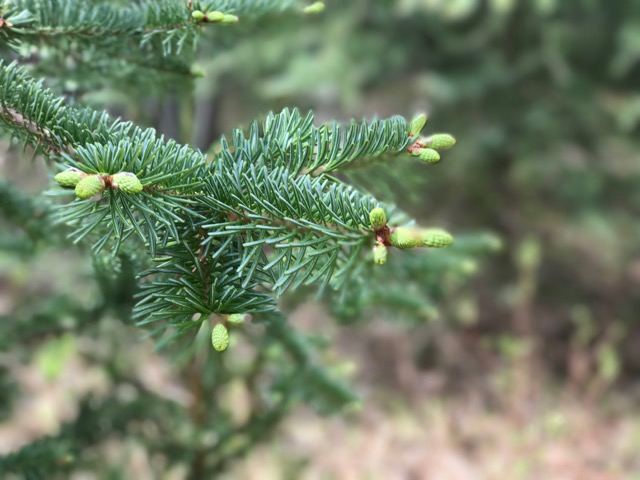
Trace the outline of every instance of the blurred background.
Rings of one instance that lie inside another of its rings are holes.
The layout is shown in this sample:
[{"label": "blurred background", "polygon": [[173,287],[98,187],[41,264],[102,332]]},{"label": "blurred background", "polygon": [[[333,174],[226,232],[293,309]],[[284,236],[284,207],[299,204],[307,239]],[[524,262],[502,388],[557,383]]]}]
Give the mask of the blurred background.
[{"label": "blurred background", "polygon": [[[394,309],[360,309],[356,319],[327,302],[291,301],[291,323],[300,330],[327,339],[322,359],[351,384],[362,400],[358,408],[327,418],[304,406],[296,407],[268,444],[254,447],[219,478],[302,479],[557,479],[604,480],[640,478],[640,221],[640,162],[638,146],[640,113],[640,3],[633,0],[328,0],[324,14],[301,20],[270,18],[230,31],[210,31],[201,46],[197,62],[206,76],[194,82],[176,77],[138,84],[129,77],[75,80],[70,73],[56,87],[83,103],[109,110],[207,150],[233,128],[288,106],[315,110],[318,121],[429,112],[428,132],[450,131],[459,143],[434,167],[408,161],[369,177],[367,185],[381,200],[394,202],[425,225],[445,226],[454,234],[494,234],[500,241],[465,264],[463,279],[445,274],[431,281],[430,293],[409,289],[418,306],[394,315]],[[127,321],[113,322],[127,310],[115,311],[89,335],[35,335],[18,350],[1,340],[2,406],[19,400],[29,407],[0,416],[0,448],[51,432],[79,413],[68,400],[111,388],[107,373],[86,359],[86,351],[119,361],[124,369],[136,364],[148,388],[177,405],[188,405],[188,390],[175,365],[156,355]],[[8,319],[32,317],[50,301],[94,309],[91,263],[78,251],[15,255],[15,245],[0,251],[0,313],[4,338],[10,338]],[[183,467],[163,471],[140,443],[121,439],[103,450],[140,478],[186,478]],[[49,187],[46,169],[12,160],[18,153],[3,147],[1,173],[35,194]],[[227,392],[233,415],[242,418],[251,399],[235,385]],[[126,399],[129,391],[120,384],[119,396]]]}]

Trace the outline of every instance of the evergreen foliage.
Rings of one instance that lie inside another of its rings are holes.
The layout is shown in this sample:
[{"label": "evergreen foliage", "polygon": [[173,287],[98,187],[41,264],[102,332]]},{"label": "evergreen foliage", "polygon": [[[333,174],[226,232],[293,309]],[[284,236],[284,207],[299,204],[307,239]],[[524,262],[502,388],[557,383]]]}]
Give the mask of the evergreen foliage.
[{"label": "evergreen foliage", "polygon": [[[369,162],[383,154],[398,155],[413,141],[408,123],[401,117],[344,125],[314,127],[312,113],[305,116],[287,110],[268,116],[263,124],[253,123],[246,138],[241,130],[235,131],[230,142],[223,138],[220,152],[209,160],[200,152],[158,136],[153,129],[144,130],[129,123],[111,120],[107,115],[69,107],[14,63],[0,65],[4,82],[2,119],[8,132],[81,176],[74,189],[78,198],[61,209],[60,222],[77,227],[70,235],[76,242],[92,239],[95,252],[108,246],[115,255],[124,241],[134,234],[147,247],[152,258],[163,263],[142,274],[156,279],[146,286],[137,317],[146,323],[158,318],[182,328],[195,325],[190,318],[195,314],[258,312],[274,309],[270,295],[256,290],[259,286],[270,288],[277,296],[303,283],[340,288],[372,240],[368,213],[379,204],[374,198],[341,182],[329,173]],[[115,187],[114,177],[126,171],[141,183],[143,190],[132,193]],[[70,184],[57,178],[63,187]],[[82,201],[96,196],[98,201]]]},{"label": "evergreen foliage", "polygon": [[[78,0],[3,1],[0,14],[0,129],[19,146],[44,158],[54,177],[47,200],[29,197],[7,181],[0,182],[0,208],[4,222],[19,232],[1,237],[4,248],[34,266],[50,248],[73,244],[77,258],[92,257],[92,282],[83,300],[58,285],[44,302],[27,293],[16,310],[24,313],[18,323],[16,313],[2,318],[0,340],[8,349],[59,336],[70,330],[76,334],[105,335],[109,353],[84,352],[92,363],[102,365],[114,385],[133,385],[135,399],[123,401],[115,395],[83,398],[80,414],[55,435],[0,458],[0,472],[27,478],[62,478],[66,471],[101,465],[85,451],[114,435],[132,435],[150,451],[163,453],[168,464],[188,465],[190,478],[206,478],[221,471],[273,432],[276,425],[297,403],[306,402],[325,412],[335,412],[358,398],[321,360],[322,342],[299,332],[287,322],[281,295],[292,305],[309,298],[310,292],[328,301],[337,317],[349,322],[366,316],[367,309],[418,312],[429,318],[435,304],[473,273],[475,252],[489,250],[496,240],[486,236],[462,236],[456,253],[404,253],[393,247],[447,247],[454,239],[439,229],[421,229],[393,204],[379,202],[351,173],[379,169],[398,179],[415,155],[432,164],[455,140],[447,135],[420,137],[427,117],[419,116],[412,123],[399,116],[367,121],[317,122],[313,114],[287,108],[222,138],[208,154],[146,128],[83,105],[78,94],[117,79],[134,91],[156,82],[165,86],[180,78],[186,79],[173,91],[190,92],[198,72],[194,64],[200,39],[233,37],[233,29],[294,19],[297,23],[324,9],[320,2],[311,5],[293,1],[236,0],[133,2],[82,2]],[[129,358],[117,339],[131,335],[129,320],[148,329],[157,346],[182,371],[194,402],[190,409],[181,409],[144,385],[119,357]],[[244,422],[234,422],[231,407],[217,400],[225,389],[239,385],[249,393],[251,410]],[[132,421],[152,421],[162,432],[161,439],[144,431],[131,434]],[[73,281],[81,283],[84,264],[62,260],[54,269],[78,269]],[[410,230],[410,246],[397,237]],[[233,358],[236,343],[243,354]]]}]

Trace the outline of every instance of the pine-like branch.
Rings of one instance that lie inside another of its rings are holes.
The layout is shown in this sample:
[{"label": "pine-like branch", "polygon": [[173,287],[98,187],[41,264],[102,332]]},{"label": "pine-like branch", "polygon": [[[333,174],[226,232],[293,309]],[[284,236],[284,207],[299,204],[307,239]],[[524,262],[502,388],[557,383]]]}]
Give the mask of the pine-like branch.
[{"label": "pine-like branch", "polygon": [[214,223],[209,221],[201,224],[209,239],[222,239],[228,236],[242,235],[244,249],[242,261],[237,270],[247,284],[255,273],[269,277],[278,295],[288,288],[294,288],[304,282],[326,284],[332,280],[336,287],[345,279],[350,268],[366,243],[371,240],[368,214],[377,204],[375,199],[323,177],[313,179],[309,175],[296,176],[283,166],[270,171],[266,166],[240,161],[233,162],[233,170],[221,158],[212,167],[223,174],[211,176],[207,183],[208,194],[202,200],[218,211],[231,213]]},{"label": "pine-like branch", "polygon": [[[271,168],[286,166],[293,175],[309,174],[315,176],[358,164],[363,164],[386,153],[398,154],[404,151],[412,139],[409,123],[403,118],[398,116],[383,120],[375,120],[370,123],[353,121],[346,126],[334,121],[331,125],[314,126],[313,112],[303,116],[296,110],[291,111],[286,109],[278,114],[269,114],[261,126],[257,121],[252,124],[247,138],[239,129],[233,134],[232,145],[235,150],[242,149],[252,161],[261,158]],[[223,149],[228,145],[223,141]]]},{"label": "pine-like branch", "polygon": [[[177,76],[190,80],[201,75],[198,68],[193,65],[198,41],[204,30],[226,30],[228,26],[237,22],[239,14],[243,20],[258,20],[272,12],[282,15],[286,12],[302,11],[294,0],[269,1],[261,0],[239,0],[235,1],[217,0],[192,1],[180,0],[147,0],[122,6],[109,2],[93,2],[89,8],[84,0],[4,0],[0,5],[0,45],[5,44],[21,56],[29,52],[27,59],[37,71],[58,75],[72,63],[72,72],[81,76],[83,85],[89,77],[98,82],[106,77],[126,79],[129,85],[139,83],[143,77],[149,85],[147,73],[152,70],[154,82],[166,81]],[[218,15],[217,20],[208,16],[207,12]]]},{"label": "pine-like branch", "polygon": [[[229,22],[209,22],[206,15],[209,11],[230,15],[246,15],[252,18],[258,18],[272,12],[281,12],[299,7],[296,0],[271,1],[267,0],[208,0],[188,2],[184,0],[150,0],[130,3],[125,7],[106,2],[95,3],[88,9],[84,0],[5,0],[0,10],[6,24],[0,29],[0,39],[15,47],[24,42],[36,44],[42,43],[80,50],[87,47],[94,49],[109,47],[111,52],[122,51],[122,40],[128,40],[142,48],[158,49],[164,55],[180,55],[194,50],[201,27],[208,24]],[[203,18],[193,15],[195,11],[205,14]],[[76,42],[72,47],[70,41]]]},{"label": "pine-like branch", "polygon": [[130,133],[141,132],[130,123],[111,119],[108,114],[66,105],[64,98],[56,96],[49,90],[43,87],[42,82],[33,79],[23,67],[18,66],[15,62],[10,64],[0,61],[0,128],[8,130],[11,135],[51,156],[63,152],[73,152],[76,147],[90,143],[105,143],[128,137]]},{"label": "pine-like branch", "polygon": [[[326,174],[379,158],[390,159],[429,143],[418,139],[418,130],[401,117],[344,125],[314,126],[312,113],[305,116],[294,110],[269,115],[262,126],[254,122],[247,137],[239,129],[232,133],[232,142],[222,139],[221,149],[209,163],[201,152],[158,136],[153,129],[144,130],[100,113],[70,107],[15,65],[0,64],[0,80],[5,80],[0,95],[0,118],[13,135],[40,149],[70,171],[55,177],[65,187],[75,186],[76,200],[60,207],[60,221],[77,227],[71,235],[76,242],[90,240],[97,251],[107,247],[115,252],[134,235],[141,239],[152,258],[163,258],[159,266],[143,274],[154,280],[143,292],[136,318],[152,322],[163,317],[181,328],[191,327],[193,314],[256,312],[274,309],[269,290],[277,296],[302,284],[340,288],[363,260],[374,240],[394,245],[388,228],[372,231],[369,213],[380,204],[376,199]],[[398,239],[400,247],[417,246],[422,240],[410,232],[409,243]]]}]

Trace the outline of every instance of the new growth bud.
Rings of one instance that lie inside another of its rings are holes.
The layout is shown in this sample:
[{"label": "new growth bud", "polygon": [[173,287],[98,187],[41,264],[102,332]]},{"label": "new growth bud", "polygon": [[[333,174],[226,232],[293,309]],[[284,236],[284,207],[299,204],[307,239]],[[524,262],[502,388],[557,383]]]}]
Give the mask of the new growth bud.
[{"label": "new growth bud", "polygon": [[226,15],[222,12],[218,11],[212,11],[214,12],[209,12],[206,14],[206,18],[207,22],[214,23],[219,23],[223,21],[225,16]]},{"label": "new growth bud", "polygon": [[387,222],[386,214],[382,208],[376,207],[370,211],[369,217],[371,226],[374,231],[379,229],[385,226]]},{"label": "new growth bud", "polygon": [[321,1],[317,1],[303,9],[303,13],[308,14],[317,14],[322,12],[325,8],[325,4]]},{"label": "new growth bud", "polygon": [[431,229],[427,230],[421,230],[422,246],[436,248],[442,248],[451,245],[453,242],[453,237],[447,232],[443,230],[435,229]]},{"label": "new growth bud", "polygon": [[422,238],[420,229],[412,228],[399,227],[391,232],[390,239],[392,245],[398,248],[407,249],[418,247],[422,244]]},{"label": "new growth bud", "polygon": [[435,163],[439,162],[441,158],[439,154],[436,150],[429,148],[424,148],[419,151],[419,158],[423,161],[429,163]]},{"label": "new growth bud", "polygon": [[227,321],[229,324],[238,325],[242,324],[250,318],[250,315],[246,314],[231,314],[227,317]]},{"label": "new growth bud", "polygon": [[61,186],[67,188],[71,188],[75,187],[79,182],[84,174],[79,170],[72,167],[68,169],[55,175],[54,180]]},{"label": "new growth bud", "polygon": [[412,120],[410,130],[410,135],[413,137],[418,136],[426,124],[427,122],[427,114],[419,114]]},{"label": "new growth bud", "polygon": [[191,65],[190,70],[191,75],[198,78],[203,78],[207,75],[206,74],[205,70],[198,64],[195,63]]},{"label": "new growth bud", "polygon": [[238,23],[240,18],[235,15],[229,14],[225,14],[222,19],[221,23],[226,24]]},{"label": "new growth bud", "polygon": [[434,134],[426,139],[424,142],[424,146],[435,150],[440,150],[447,149],[453,147],[456,143],[455,138],[449,134]]},{"label": "new growth bud", "polygon": [[446,231],[438,229],[426,229],[399,227],[391,232],[390,239],[392,245],[398,248],[405,249],[420,247],[442,248],[453,244],[453,237]]},{"label": "new growth bud", "polygon": [[135,194],[139,193],[144,189],[140,181],[135,174],[128,172],[122,172],[117,174],[113,175],[112,180],[113,186],[118,189],[126,193],[131,194]]},{"label": "new growth bud", "polygon": [[386,246],[380,243],[376,242],[373,248],[373,259],[375,264],[380,265],[385,265],[387,258],[387,250]]},{"label": "new growth bud", "polygon": [[[429,163],[435,163],[439,162],[441,158],[438,151],[452,147],[457,143],[454,137],[448,134],[435,134],[429,137],[417,139],[414,143],[407,148],[407,152],[414,156],[418,156],[423,161]],[[417,135],[412,132],[419,132],[423,125],[423,124],[419,117],[415,118],[412,123],[411,130],[412,136]]]},{"label": "new growth bud", "polygon": [[88,199],[101,192],[105,189],[105,185],[104,181],[100,175],[90,175],[81,179],[77,184],[75,188],[76,195],[81,199]]},{"label": "new growth bud", "polygon": [[196,21],[200,22],[201,21],[205,18],[205,14],[202,12],[198,10],[196,10],[192,12],[192,18]]},{"label": "new growth bud", "polygon": [[220,352],[226,350],[229,344],[229,336],[227,328],[223,324],[219,323],[220,324],[216,324],[212,331],[211,340],[212,338],[212,344],[215,350]]}]

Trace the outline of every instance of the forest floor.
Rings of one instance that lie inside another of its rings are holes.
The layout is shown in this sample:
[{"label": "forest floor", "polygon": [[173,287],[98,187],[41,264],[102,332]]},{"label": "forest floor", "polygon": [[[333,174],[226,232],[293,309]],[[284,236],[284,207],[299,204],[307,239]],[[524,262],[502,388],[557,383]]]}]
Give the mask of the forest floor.
[{"label": "forest floor", "polygon": [[225,478],[259,478],[265,480],[292,478],[312,480],[336,479],[343,480],[375,479],[396,480],[502,480],[506,479],[585,480],[640,480],[640,418],[638,414],[606,414],[575,399],[565,399],[537,412],[526,423],[508,412],[495,412],[462,398],[425,399],[422,406],[387,408],[375,402],[369,403],[359,414],[346,418],[323,419],[308,411],[300,411],[287,422],[278,440],[256,450]]},{"label": "forest floor", "polygon": [[414,366],[408,333],[382,321],[341,332],[340,355],[353,361],[353,384],[363,397],[362,409],[344,416],[322,417],[307,409],[301,409],[286,422],[277,440],[258,448],[225,478],[240,478],[322,480],[540,480],[640,480],[640,410],[628,392],[601,391],[597,396],[589,395],[564,383],[550,380],[540,373],[531,379],[529,368],[518,361],[505,362],[502,367],[479,378],[468,379],[468,388],[462,387],[456,392],[445,392],[446,372],[422,371]]}]

